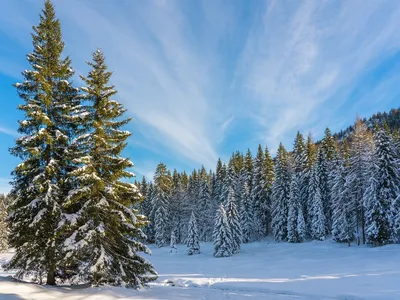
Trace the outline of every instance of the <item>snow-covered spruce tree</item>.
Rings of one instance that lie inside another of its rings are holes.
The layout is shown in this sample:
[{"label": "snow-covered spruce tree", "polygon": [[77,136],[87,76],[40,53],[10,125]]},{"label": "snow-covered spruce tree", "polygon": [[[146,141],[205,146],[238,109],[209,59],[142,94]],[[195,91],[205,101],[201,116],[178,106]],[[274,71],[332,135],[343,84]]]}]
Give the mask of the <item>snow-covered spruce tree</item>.
[{"label": "snow-covered spruce tree", "polygon": [[331,191],[332,209],[332,235],[334,240],[341,243],[348,243],[349,247],[351,242],[354,238],[354,233],[356,230],[356,223],[355,219],[356,213],[355,207],[351,193],[351,187],[348,174],[348,164],[349,166],[348,158],[345,157],[340,159],[338,168],[334,170],[332,187]]},{"label": "snow-covered spruce tree", "polygon": [[227,257],[233,255],[233,243],[232,236],[225,209],[221,203],[217,211],[213,236],[215,248],[214,249],[214,257]]},{"label": "snow-covered spruce tree", "polygon": [[303,137],[301,133],[297,131],[297,133],[292,154],[293,160],[293,170],[296,175],[296,179],[298,183],[298,187],[300,191],[300,204],[303,211],[303,215],[307,213],[306,210],[307,204],[307,188],[308,184],[307,169],[307,156],[306,145]]},{"label": "snow-covered spruce tree", "polygon": [[210,191],[208,183],[206,177],[200,181],[200,192],[198,201],[200,205],[198,210],[199,222],[199,232],[200,240],[205,241],[212,241],[212,226],[213,228],[212,220],[209,215],[212,215],[213,207],[211,199]]},{"label": "snow-covered spruce tree", "polygon": [[308,194],[309,198],[308,200],[309,210],[310,234],[313,239],[318,240],[324,240],[326,232],[326,221],[323,206],[322,197],[320,189],[320,185],[318,173],[318,165],[316,164],[312,169],[308,189]]},{"label": "snow-covered spruce tree", "polygon": [[6,197],[4,194],[0,194],[0,252],[8,249],[8,231],[7,216],[7,212]]},{"label": "snow-covered spruce tree", "polygon": [[226,208],[226,213],[229,226],[231,231],[232,239],[232,253],[236,253],[240,252],[240,246],[242,242],[242,231],[240,221],[240,217],[238,213],[235,196],[232,186],[229,190],[227,203]]},{"label": "snow-covered spruce tree", "polygon": [[169,209],[171,189],[171,185],[172,183],[166,165],[162,163],[158,163],[154,177],[153,209],[154,213],[154,220],[155,242],[158,247],[162,247],[166,245],[169,238],[169,234],[171,231],[169,227]]},{"label": "snow-covered spruce tree", "polygon": [[10,230],[9,239],[10,247],[15,248],[16,252],[10,262],[6,265],[6,269],[17,269],[16,277],[20,279],[27,274],[33,275],[35,280],[41,282],[43,276],[47,276],[46,284],[52,285],[56,284],[57,268],[60,258],[60,244],[62,237],[58,225],[62,212],[62,203],[70,187],[67,179],[67,175],[70,169],[70,141],[74,137],[79,119],[75,114],[80,107],[76,89],[72,87],[70,80],[74,73],[70,66],[72,61],[67,57],[62,59],[63,45],[60,23],[56,18],[54,8],[51,2],[47,0],[40,16],[40,22],[38,26],[33,27],[33,51],[26,56],[32,69],[23,71],[24,82],[15,84],[19,95],[24,103],[18,107],[24,115],[24,120],[20,121],[18,130],[21,135],[16,141],[16,145],[11,149],[11,153],[23,161],[13,171],[11,213],[9,217]]},{"label": "snow-covered spruce tree", "polygon": [[287,238],[287,229],[288,207],[288,203],[290,195],[290,186],[291,178],[289,160],[288,154],[283,145],[280,143],[278,150],[277,156],[275,164],[275,180],[272,187],[272,230],[274,238],[278,241],[285,241]]},{"label": "snow-covered spruce tree", "polygon": [[264,206],[265,201],[266,203],[265,186],[265,174],[266,176],[265,167],[265,158],[263,150],[260,144],[258,148],[257,154],[254,160],[254,164],[252,183],[251,193],[251,197],[253,204],[253,219],[254,225],[253,234],[256,240],[262,237],[266,234],[266,228],[263,223],[265,213]]},{"label": "snow-covered spruce tree", "polygon": [[177,253],[177,248],[176,244],[177,240],[175,233],[175,231],[174,229],[171,233],[170,242],[170,253]]},{"label": "snow-covered spruce tree", "polygon": [[143,231],[146,236],[146,241],[149,243],[154,243],[155,241],[155,231],[154,226],[155,210],[153,209],[154,199],[153,201],[155,191],[154,184],[150,182],[147,187],[147,191],[145,200],[142,203],[143,212],[142,212],[146,217],[147,215],[149,221],[143,229]]},{"label": "snow-covered spruce tree", "polygon": [[364,195],[364,202],[366,218],[366,237],[367,243],[374,245],[382,245],[387,244],[393,241],[397,242],[398,238],[400,222],[399,208],[400,194],[399,188],[400,184],[400,177],[398,164],[396,160],[393,143],[389,135],[385,130],[380,129],[374,134],[375,150],[370,169],[368,185]]},{"label": "snow-covered spruce tree", "polygon": [[187,224],[183,224],[183,216],[184,212],[183,208],[183,204],[185,193],[181,177],[179,174],[177,179],[175,179],[171,200],[170,209],[172,217],[171,216],[172,228],[175,228],[174,232],[175,231],[177,242],[181,242],[183,239],[183,235],[186,234],[185,227],[186,229]]},{"label": "snow-covered spruce tree", "polygon": [[253,158],[250,149],[248,149],[245,156],[244,161],[244,172],[247,185],[249,192],[251,191],[252,181],[254,169],[253,164]]},{"label": "snow-covered spruce tree", "polygon": [[333,170],[336,166],[335,158],[337,154],[335,141],[333,137],[329,128],[326,128],[324,137],[322,141],[318,153],[317,151],[318,174],[320,182],[320,190],[323,204],[326,223],[326,232],[330,232],[332,223],[331,220],[331,208],[332,206],[330,197],[331,193],[331,175]]},{"label": "snow-covered spruce tree", "polygon": [[300,181],[299,174],[293,174],[290,187],[290,195],[288,203],[288,214],[287,233],[288,237],[287,238],[288,242],[296,243],[304,241],[306,236],[306,225],[304,220],[303,211],[301,203],[301,196]]},{"label": "snow-covered spruce tree", "polygon": [[265,229],[267,234],[269,233],[271,222],[272,216],[271,218],[272,195],[272,189],[273,183],[275,179],[274,168],[274,162],[272,157],[269,151],[268,147],[265,147],[264,154],[265,159],[264,162],[264,182],[265,200],[263,204],[263,211],[264,211],[262,224]]},{"label": "snow-covered spruce tree", "polygon": [[252,202],[250,197],[250,193],[247,182],[245,182],[241,195],[240,208],[240,222],[242,230],[242,239],[243,243],[247,243],[248,242],[252,239],[253,232],[253,209]]},{"label": "snow-covered spruce tree", "polygon": [[144,216],[131,209],[141,198],[136,186],[123,180],[135,176],[126,169],[133,166],[132,160],[120,156],[131,133],[120,129],[131,120],[124,117],[125,110],[121,104],[111,99],[116,93],[115,87],[108,84],[112,73],[108,71],[103,53],[98,50],[93,53],[93,61],[87,64],[92,68],[87,77],[81,77],[87,86],[82,88],[84,100],[91,104],[86,126],[86,132],[77,138],[76,142],[87,148],[87,154],[73,160],[80,166],[70,174],[78,184],[77,188],[71,191],[64,206],[69,213],[66,217],[65,224],[73,230],[64,243],[64,249],[66,256],[65,270],[72,268],[75,273],[71,280],[78,280],[92,283],[97,285],[102,284],[125,285],[131,287],[139,287],[156,278],[153,266],[136,253],[141,252],[150,253],[149,249],[137,240],[146,238],[141,229],[147,222]]},{"label": "snow-covered spruce tree", "polygon": [[188,228],[188,235],[186,239],[186,243],[188,248],[188,255],[199,254],[200,252],[199,236],[198,232],[196,219],[194,213],[195,212],[192,212],[189,223]]},{"label": "snow-covered spruce tree", "polygon": [[349,173],[348,176],[349,185],[351,192],[351,200],[354,204],[357,231],[361,230],[362,241],[365,245],[366,240],[365,231],[365,215],[363,201],[364,192],[368,181],[369,167],[371,162],[373,147],[372,138],[367,127],[362,120],[358,118],[354,126],[354,132],[350,149]]}]

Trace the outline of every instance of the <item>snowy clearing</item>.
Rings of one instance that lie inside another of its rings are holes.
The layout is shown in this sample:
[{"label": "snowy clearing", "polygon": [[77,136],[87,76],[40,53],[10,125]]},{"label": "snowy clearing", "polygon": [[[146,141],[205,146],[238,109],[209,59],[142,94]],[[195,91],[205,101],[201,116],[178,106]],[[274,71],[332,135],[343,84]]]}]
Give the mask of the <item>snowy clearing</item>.
[{"label": "snowy clearing", "polygon": [[[6,276],[10,275],[0,271],[0,299],[10,300],[29,299],[37,300],[60,299],[82,300],[141,299],[230,299],[234,300],[245,299],[338,299],[342,300],[375,299],[400,299],[400,245],[393,245],[377,248],[349,246],[328,241],[322,242],[309,242],[300,244],[278,243],[266,241],[242,245],[242,253],[226,258],[213,258],[213,244],[201,243],[201,254],[188,257],[185,245],[178,245],[178,253],[169,254],[169,247],[161,248],[151,247],[153,254],[149,259],[154,265],[160,276],[157,282],[151,284],[151,288],[139,291],[122,288],[105,287],[95,288],[68,288],[40,286],[34,284],[18,283]],[[3,252],[0,256],[1,263],[6,261],[12,254]]]}]

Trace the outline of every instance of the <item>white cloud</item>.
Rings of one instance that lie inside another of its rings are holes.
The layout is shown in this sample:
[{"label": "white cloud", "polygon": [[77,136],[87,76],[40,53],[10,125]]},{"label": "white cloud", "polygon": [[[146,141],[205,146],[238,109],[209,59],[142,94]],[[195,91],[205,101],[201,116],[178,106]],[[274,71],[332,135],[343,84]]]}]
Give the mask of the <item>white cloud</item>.
[{"label": "white cloud", "polygon": [[[270,144],[275,145],[289,133],[294,136],[295,130],[310,128],[314,121],[323,126],[335,124],[335,113],[348,98],[348,93],[357,81],[376,59],[382,58],[389,52],[399,48],[400,42],[398,35],[400,28],[400,3],[395,1],[298,1],[272,1],[264,8],[259,19],[255,23],[249,36],[236,75],[235,83],[244,86],[252,102],[248,109],[259,116],[259,124],[265,129],[260,131]],[[340,91],[342,98],[330,98]],[[321,110],[321,105],[325,106],[326,110]],[[328,115],[331,119],[327,120]]]}]

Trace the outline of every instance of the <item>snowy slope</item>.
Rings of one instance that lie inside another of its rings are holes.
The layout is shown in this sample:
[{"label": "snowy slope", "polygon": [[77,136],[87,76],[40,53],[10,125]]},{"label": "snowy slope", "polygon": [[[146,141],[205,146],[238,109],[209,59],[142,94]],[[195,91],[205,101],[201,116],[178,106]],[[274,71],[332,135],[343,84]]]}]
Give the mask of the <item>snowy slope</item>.
[{"label": "snowy slope", "polygon": [[[12,300],[21,299],[70,299],[74,300],[121,299],[230,299],[234,300],[245,299],[347,299],[351,300],[362,299],[400,299],[400,245],[394,245],[375,248],[340,245],[329,241],[323,242],[311,242],[299,244],[277,243],[265,241],[243,245],[241,254],[226,258],[212,258],[213,246],[210,244],[201,244],[201,255],[187,256],[185,246],[178,245],[178,254],[170,254],[168,248],[152,248],[153,254],[149,259],[154,264],[160,275],[159,280],[151,285],[149,290],[136,291],[123,288],[113,288],[107,287],[82,289],[60,288],[52,288],[30,284],[17,283],[6,277],[5,273],[0,273],[0,299]],[[0,259],[4,261],[11,254],[0,254]]]}]

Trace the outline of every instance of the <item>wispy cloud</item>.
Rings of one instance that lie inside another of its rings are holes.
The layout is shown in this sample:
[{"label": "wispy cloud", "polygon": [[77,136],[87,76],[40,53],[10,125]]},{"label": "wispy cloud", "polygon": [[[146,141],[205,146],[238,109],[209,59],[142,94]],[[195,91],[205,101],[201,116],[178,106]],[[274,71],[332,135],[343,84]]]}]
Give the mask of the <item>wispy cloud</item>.
[{"label": "wispy cloud", "polygon": [[[241,81],[235,81],[244,86],[253,101],[249,108],[253,114],[256,110],[261,126],[265,129],[261,131],[270,143],[276,144],[290,132],[309,126],[314,122],[329,126],[326,116],[330,116],[329,123],[334,124],[335,113],[348,99],[348,95],[359,77],[367,70],[374,61],[385,56],[389,52],[399,48],[400,40],[398,39],[400,10],[400,3],[393,1],[299,1],[270,1],[256,20],[250,34],[238,68],[237,75]],[[319,110],[323,104],[327,110]],[[340,92],[341,97],[333,98]]]},{"label": "wispy cloud", "polygon": [[0,133],[2,133],[13,137],[17,137],[19,135],[17,131],[7,128],[1,125],[0,126]]}]

